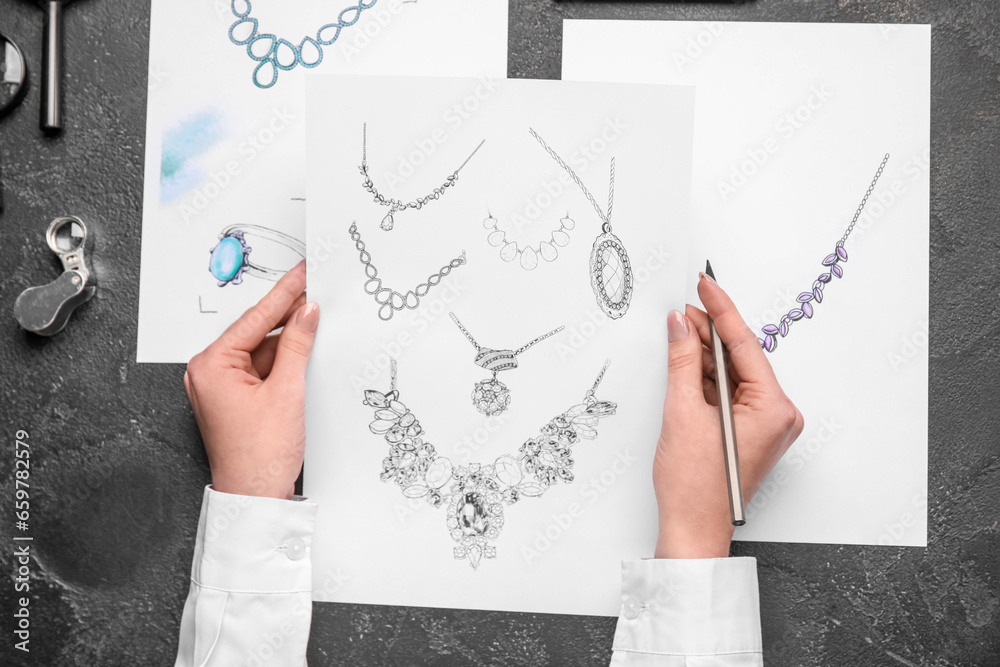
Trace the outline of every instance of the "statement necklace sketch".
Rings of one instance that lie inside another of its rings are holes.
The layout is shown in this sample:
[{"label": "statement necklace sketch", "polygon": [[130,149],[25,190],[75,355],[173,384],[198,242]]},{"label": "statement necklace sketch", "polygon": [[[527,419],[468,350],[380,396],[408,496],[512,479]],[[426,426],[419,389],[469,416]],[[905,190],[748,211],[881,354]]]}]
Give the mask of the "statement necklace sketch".
[{"label": "statement necklace sketch", "polygon": [[336,22],[327,23],[318,29],[315,39],[306,35],[297,46],[285,39],[272,34],[259,32],[257,19],[249,16],[252,9],[250,0],[231,0],[231,11],[237,19],[230,27],[228,32],[230,40],[237,45],[246,45],[248,57],[260,63],[253,72],[252,79],[256,86],[263,89],[270,88],[277,82],[279,71],[291,70],[300,65],[306,68],[314,68],[323,61],[323,46],[332,45],[338,38],[344,28],[354,25],[359,19],[363,11],[374,6],[378,0],[359,0],[357,4],[343,9],[339,14]]},{"label": "statement necklace sketch", "polygon": [[382,281],[378,276],[378,270],[371,261],[371,256],[362,240],[357,228],[356,222],[352,222],[349,231],[351,238],[360,254],[359,258],[365,269],[365,273],[368,278],[364,284],[364,291],[373,297],[380,306],[378,312],[379,318],[385,321],[390,320],[396,312],[405,309],[416,309],[420,303],[420,299],[427,295],[431,287],[437,286],[452,270],[466,264],[466,254],[464,250],[460,256],[454,259],[429,277],[426,282],[420,284],[404,294],[390,288],[383,287]]},{"label": "statement necklace sketch", "polygon": [[590,258],[591,285],[599,306],[612,319],[619,319],[628,311],[633,289],[633,276],[628,255],[622,243],[612,232],[611,217],[614,195],[615,167],[614,157],[611,162],[608,205],[607,214],[603,212],[592,195],[569,165],[550,148],[537,132],[529,128],[530,133],[577,184],[593,206],[602,222],[602,233],[595,239]]},{"label": "statement necklace sketch", "polygon": [[504,412],[509,405],[511,399],[509,390],[506,385],[497,380],[497,372],[518,368],[517,356],[535,344],[563,330],[563,325],[530,341],[516,350],[498,350],[482,347],[462,324],[454,313],[449,312],[451,318],[475,348],[477,353],[474,359],[475,364],[492,373],[493,377],[476,383],[472,393],[473,404],[480,413],[491,417]]},{"label": "statement necklace sketch", "polygon": [[824,295],[824,287],[835,277],[839,279],[843,277],[842,263],[846,263],[848,255],[843,245],[851,233],[878,181],[889,158],[888,152],[882,160],[850,223],[842,237],[836,244],[833,252],[822,260],[822,264],[826,269],[813,283],[810,291],[805,291],[797,296],[798,307],[792,309],[781,317],[778,324],[767,324],[762,327],[762,337],[759,337],[759,343],[767,353],[776,351],[778,336],[786,337],[792,323],[805,318],[812,318],[814,311],[813,301],[818,304],[822,302]]},{"label": "statement necklace sketch", "polygon": [[485,139],[481,141],[463,163],[448,176],[444,183],[425,196],[407,203],[393,198],[387,198],[378,192],[369,176],[367,161],[367,141],[366,122],[363,126],[363,159],[359,169],[364,178],[362,185],[373,197],[375,203],[391,208],[379,225],[383,231],[391,231],[394,226],[394,214],[409,208],[418,210],[431,201],[439,199],[443,195],[447,188],[456,185],[459,173],[485,143]]},{"label": "statement necklace sketch", "polygon": [[563,247],[569,244],[570,238],[568,232],[575,228],[575,222],[568,214],[560,220],[560,227],[552,232],[548,240],[539,242],[536,246],[529,246],[519,247],[517,242],[509,241],[505,232],[497,228],[498,221],[488,212],[488,216],[483,222],[483,226],[488,231],[487,242],[494,247],[500,247],[500,258],[507,262],[511,262],[519,258],[519,263],[523,270],[533,270],[538,264],[539,257],[548,262],[552,262],[559,257],[556,246]]},{"label": "statement necklace sketch", "polygon": [[373,389],[364,391],[364,404],[374,409],[374,418],[369,427],[372,432],[383,436],[390,448],[389,455],[384,459],[380,477],[383,482],[395,481],[407,499],[425,498],[432,508],[446,507],[446,524],[452,538],[457,544],[453,550],[454,559],[467,561],[477,570],[482,558],[496,558],[496,547],[490,544],[498,538],[504,522],[504,505],[513,505],[522,497],[538,497],[561,480],[566,483],[574,481],[572,447],[582,439],[596,439],[599,419],[616,414],[616,403],[596,400],[595,393],[608,367],[607,361],[591,388],[586,393],[583,402],[568,409],[551,420],[521,446],[518,456],[502,455],[491,464],[474,463],[456,466],[446,457],[438,455],[433,445],[424,441],[424,432],[418,420],[399,399],[395,358],[391,362],[391,387],[387,394]]}]

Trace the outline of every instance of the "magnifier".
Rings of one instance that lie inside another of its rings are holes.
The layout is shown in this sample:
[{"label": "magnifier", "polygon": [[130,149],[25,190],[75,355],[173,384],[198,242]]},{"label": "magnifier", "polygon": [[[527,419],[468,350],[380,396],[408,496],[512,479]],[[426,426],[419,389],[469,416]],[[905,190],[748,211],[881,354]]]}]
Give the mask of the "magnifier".
[{"label": "magnifier", "polygon": [[21,50],[14,42],[0,33],[0,117],[6,116],[23,98],[27,88],[27,70],[26,61]]}]

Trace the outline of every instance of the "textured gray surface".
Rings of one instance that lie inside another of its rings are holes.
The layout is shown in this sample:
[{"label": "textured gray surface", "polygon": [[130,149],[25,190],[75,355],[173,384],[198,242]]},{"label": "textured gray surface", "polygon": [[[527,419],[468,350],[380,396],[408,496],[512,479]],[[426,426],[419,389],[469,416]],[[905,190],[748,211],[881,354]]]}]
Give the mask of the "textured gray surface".
[{"label": "textured gray surface", "polygon": [[[0,563],[3,572],[1,665],[172,665],[203,483],[210,473],[183,390],[181,365],[138,366],[135,357],[149,3],[120,0],[81,0],[66,11],[66,133],[61,139],[44,139],[37,130],[38,79],[20,109],[0,124],[1,161],[7,208],[0,216],[0,310],[7,314],[21,289],[54,279],[56,266],[40,237],[50,219],[68,212],[86,217],[97,236],[98,297],[76,314],[67,330],[50,341],[25,336],[8,315],[0,316],[2,384]],[[737,6],[724,3],[587,3],[517,0],[511,3],[509,69],[513,77],[559,78],[561,18],[907,22],[933,23],[933,104],[932,108],[929,548],[910,549],[738,543],[734,552],[758,557],[766,664],[770,665],[1000,665],[1000,554],[997,523],[1000,501],[998,355],[998,177],[1000,173],[1000,8],[997,3],[923,0],[762,0]],[[350,606],[321,605],[315,610],[309,660],[314,665],[607,665],[614,626],[612,619]],[[33,453],[32,652],[28,661],[11,649],[12,558],[10,544],[14,430],[29,430]],[[26,1],[0,0],[0,28],[24,48],[37,75],[41,42],[41,14]]]}]

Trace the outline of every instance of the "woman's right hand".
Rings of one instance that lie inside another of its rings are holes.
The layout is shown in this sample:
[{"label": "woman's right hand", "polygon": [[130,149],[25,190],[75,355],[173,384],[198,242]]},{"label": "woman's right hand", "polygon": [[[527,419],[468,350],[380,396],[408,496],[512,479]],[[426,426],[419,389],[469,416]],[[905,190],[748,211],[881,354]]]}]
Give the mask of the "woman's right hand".
[{"label": "woman's right hand", "polygon": [[734,528],[731,523],[719,412],[709,329],[710,316],[729,353],[734,416],[744,500],[749,503],[757,489],[803,429],[803,417],[781,389],[755,334],[748,328],[728,295],[708,276],[702,273],[697,291],[708,313],[689,305],[685,315],[675,310],[668,314],[669,372],[662,428],[654,460],[653,476],[659,511],[659,535],[655,554],[657,558],[706,558],[727,557]]}]

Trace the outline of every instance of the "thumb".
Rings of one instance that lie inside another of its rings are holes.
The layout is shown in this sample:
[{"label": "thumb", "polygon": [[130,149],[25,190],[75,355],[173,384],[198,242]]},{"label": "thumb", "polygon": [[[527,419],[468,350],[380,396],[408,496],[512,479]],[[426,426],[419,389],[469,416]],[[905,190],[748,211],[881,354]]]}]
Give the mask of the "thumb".
[{"label": "thumb", "polygon": [[276,349],[274,363],[267,381],[282,384],[304,381],[305,373],[310,357],[319,320],[319,308],[317,303],[309,302],[299,308],[288,321],[280,334]]},{"label": "thumb", "polygon": [[687,317],[681,312],[674,310],[668,314],[667,322],[669,346],[668,351],[668,376],[667,399],[668,404],[675,401],[687,402],[692,399],[704,400],[702,358],[702,342],[695,328]]}]

